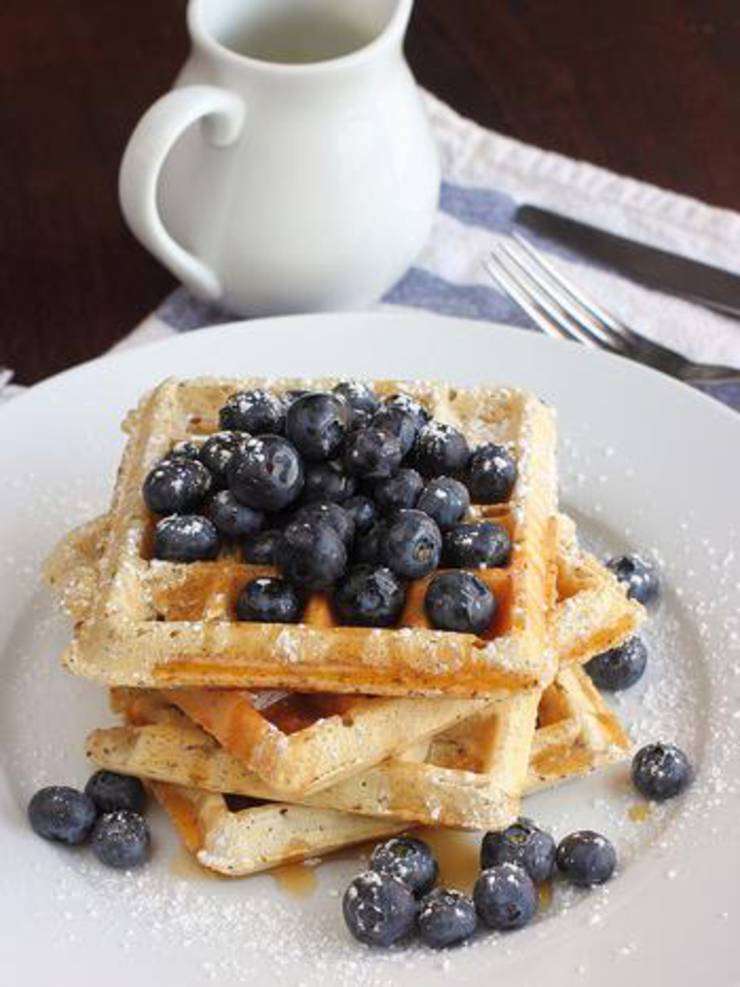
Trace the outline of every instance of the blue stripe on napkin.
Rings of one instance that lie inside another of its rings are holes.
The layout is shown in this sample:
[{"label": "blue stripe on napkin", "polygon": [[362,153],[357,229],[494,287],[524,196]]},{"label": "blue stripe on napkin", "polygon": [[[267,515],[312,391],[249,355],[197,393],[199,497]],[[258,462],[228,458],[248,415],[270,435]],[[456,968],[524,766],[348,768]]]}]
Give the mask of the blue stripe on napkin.
[{"label": "blue stripe on napkin", "polygon": [[[492,286],[455,284],[421,268],[412,268],[382,299],[387,303],[425,309],[441,314],[487,321],[495,321],[527,329],[533,328],[531,321],[518,306]],[[220,307],[193,297],[183,286],[170,293],[157,311],[158,318],[171,328],[180,333],[237,320],[238,316]]]},{"label": "blue stripe on napkin", "polygon": [[460,186],[445,181],[441,183],[439,209],[464,224],[478,226],[493,232],[510,234],[514,228],[514,216],[518,204],[513,198],[502,192],[488,188]]},{"label": "blue stripe on napkin", "polygon": [[[485,187],[460,186],[445,181],[441,184],[439,210],[465,225],[478,227],[494,234],[509,235],[523,228],[515,222],[515,214],[518,207],[517,201],[505,193]],[[547,238],[528,228],[526,231],[527,239],[537,247],[551,254],[573,262],[608,269],[597,262],[589,261],[568,248]],[[533,328],[533,323],[527,317],[526,324],[528,328]]]},{"label": "blue stripe on napkin", "polygon": [[421,268],[411,268],[403,278],[384,296],[383,301],[388,303],[431,310],[439,314],[489,321],[500,322],[523,328],[532,329],[533,324],[526,314],[512,301],[492,286],[455,284]]},{"label": "blue stripe on napkin", "polygon": [[240,317],[217,305],[199,299],[194,296],[184,287],[178,287],[164,301],[157,310],[156,314],[159,319],[171,328],[179,332],[184,332],[234,321]]}]

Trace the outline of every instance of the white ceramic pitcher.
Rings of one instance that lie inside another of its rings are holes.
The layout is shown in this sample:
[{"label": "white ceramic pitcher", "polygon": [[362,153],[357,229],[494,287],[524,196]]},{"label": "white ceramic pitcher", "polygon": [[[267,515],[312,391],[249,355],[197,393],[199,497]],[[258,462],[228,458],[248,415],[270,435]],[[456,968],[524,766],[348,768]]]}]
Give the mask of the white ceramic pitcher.
[{"label": "white ceramic pitcher", "polygon": [[187,15],[193,50],[173,89],[154,104],[139,122],[126,149],[120,171],[120,200],[127,222],[140,241],[194,293],[241,314],[255,315],[359,307],[376,300],[402,275],[421,248],[429,232],[438,197],[440,165],[414,81],[403,56],[402,43],[413,0],[190,0]]}]

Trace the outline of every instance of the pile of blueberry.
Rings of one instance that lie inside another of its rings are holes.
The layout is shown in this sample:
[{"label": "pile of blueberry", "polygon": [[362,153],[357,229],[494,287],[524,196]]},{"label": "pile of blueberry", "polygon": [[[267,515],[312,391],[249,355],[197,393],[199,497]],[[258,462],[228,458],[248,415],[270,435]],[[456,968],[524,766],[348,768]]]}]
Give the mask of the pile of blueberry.
[{"label": "pile of blueberry", "polygon": [[238,543],[246,562],[277,566],[282,576],[255,578],[242,589],[235,608],[239,620],[284,623],[300,621],[308,592],[330,590],[334,615],[340,624],[379,627],[394,626],[403,609],[408,581],[426,577],[442,565],[448,570],[430,580],[424,606],[433,628],[481,634],[492,624],[497,600],[485,582],[469,570],[506,565],[512,547],[505,527],[492,521],[463,522],[471,501],[481,504],[501,503],[509,499],[518,472],[507,448],[490,442],[471,450],[463,434],[454,427],[431,419],[428,410],[407,394],[396,394],[381,400],[365,383],[341,382],[330,392],[290,392],[281,397],[262,389],[231,394],[219,414],[220,429],[199,447],[189,442],[180,443],[147,475],[142,492],[148,509],[160,517],[155,530],[153,555],[156,559],[184,563],[217,558],[223,543]]},{"label": "pile of blueberry", "polygon": [[[504,830],[488,832],[483,837],[480,854],[481,870],[471,897],[458,890],[434,886],[440,869],[428,844],[409,836],[395,837],[373,849],[368,868],[351,882],[343,898],[343,914],[350,933],[362,943],[375,946],[388,946],[417,934],[425,944],[435,949],[459,944],[469,939],[479,927],[508,932],[526,926],[536,914],[539,901],[537,886],[558,876],[576,887],[587,888],[607,882],[616,870],[617,858],[614,846],[605,836],[590,830],[575,831],[556,844],[552,836],[529,819],[521,818]],[[664,801],[681,793],[691,781],[691,766],[685,754],[673,744],[655,743],[643,747],[633,758],[631,775],[634,786],[649,800]]]},{"label": "pile of blueberry", "polygon": [[605,883],[613,875],[617,861],[615,849],[608,839],[587,829],[567,835],[557,846],[552,836],[528,819],[522,818],[505,830],[485,833],[480,852],[481,871],[471,896],[455,889],[435,887],[439,869],[430,847],[422,840],[405,836],[394,838],[374,848],[367,870],[353,880],[344,895],[343,910],[346,923],[353,936],[367,945],[388,946],[416,935],[431,948],[442,948],[466,942],[480,926],[493,930],[509,931],[525,927],[536,914],[539,900],[537,885],[552,879],[558,873],[569,883],[584,888]]},{"label": "pile of blueberry", "polygon": [[[658,742],[647,745],[637,752],[632,763],[632,780],[637,790],[647,798],[656,801],[662,801],[680,794],[692,780],[692,769],[686,754],[674,744]],[[629,688],[642,678],[647,664],[647,648],[640,637],[632,637],[623,644],[594,657],[584,667],[596,686],[602,690],[614,692]],[[660,581],[657,568],[652,561],[634,552],[607,560],[607,566],[626,587],[628,596],[648,606],[657,602],[660,592]]]},{"label": "pile of blueberry", "polygon": [[83,792],[67,786],[51,786],[40,789],[30,800],[27,811],[31,826],[38,835],[48,840],[75,846],[89,841],[95,856],[105,865],[119,869],[129,869],[140,865],[147,860],[150,850],[150,832],[143,815],[146,805],[146,794],[140,779],[100,769],[91,776]]}]

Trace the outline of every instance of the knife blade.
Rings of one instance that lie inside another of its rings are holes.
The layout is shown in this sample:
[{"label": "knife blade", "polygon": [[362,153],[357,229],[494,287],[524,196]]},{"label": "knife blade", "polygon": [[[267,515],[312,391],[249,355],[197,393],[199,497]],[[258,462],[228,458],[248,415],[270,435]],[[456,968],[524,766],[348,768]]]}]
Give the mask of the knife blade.
[{"label": "knife blade", "polygon": [[514,218],[516,222],[544,237],[566,246],[587,258],[604,264],[624,275],[648,286],[706,306],[727,315],[740,318],[740,275],[618,235],[536,206],[524,205],[518,208]]}]

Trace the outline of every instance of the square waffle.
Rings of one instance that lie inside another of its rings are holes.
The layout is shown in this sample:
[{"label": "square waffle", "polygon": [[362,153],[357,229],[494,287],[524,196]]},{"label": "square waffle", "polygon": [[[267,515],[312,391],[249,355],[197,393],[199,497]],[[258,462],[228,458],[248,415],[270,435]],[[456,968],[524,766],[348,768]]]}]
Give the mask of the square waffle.
[{"label": "square waffle", "polygon": [[278,393],[297,387],[329,388],[334,381],[198,380],[166,381],[144,399],[126,423],[130,435],[120,469],[110,515],[110,531],[87,615],[78,622],[64,661],[73,672],[112,685],[163,687],[261,687],[335,693],[492,697],[543,684],[553,676],[554,659],[545,639],[547,579],[554,548],[553,521],[556,497],[553,412],[526,392],[503,388],[456,389],[442,384],[379,382],[373,385],[380,396],[401,390],[421,401],[436,419],[457,426],[472,444],[490,440],[509,445],[518,463],[518,478],[508,503],[472,511],[495,519],[508,528],[513,544],[510,562],[505,567],[476,570],[498,599],[497,616],[485,637],[431,629],[422,604],[428,579],[411,584],[399,625],[389,629],[337,626],[325,594],[311,596],[301,624],[240,623],[233,614],[236,596],[247,581],[275,570],[247,564],[225,551],[217,560],[186,565],[155,560],[150,556],[154,519],[144,504],[141,488],[148,471],[180,440],[202,441],[218,427],[218,411],[230,394],[243,388],[266,387]]},{"label": "square waffle", "polygon": [[[186,846],[203,866],[235,877],[399,832],[409,824],[394,816],[376,814],[395,806],[379,802],[375,785],[362,786],[362,774],[313,798],[310,806],[264,801],[265,791],[256,777],[244,784],[249,775],[237,760],[218,748],[214,741],[193,725],[187,725],[181,712],[160,702],[158,722],[148,727],[123,727],[94,733],[87,750],[100,766],[146,778],[170,816]],[[562,671],[541,697],[525,786],[525,794],[573,778],[627,757],[630,740],[581,667],[574,666]],[[431,744],[439,767],[468,763],[480,754],[481,730],[488,739],[491,717],[478,716],[437,737]],[[469,828],[495,828],[507,825],[518,813],[518,799],[502,802],[492,820],[479,820]],[[365,774],[378,776],[385,772],[401,781],[405,768],[422,752],[411,749],[407,759],[400,757]],[[333,793],[339,793],[334,801],[342,802],[341,789],[349,787],[358,800],[351,813],[321,806]],[[252,797],[240,802],[238,797],[204,789],[209,780],[231,791],[249,788]],[[373,810],[377,816],[359,814],[361,809]],[[511,755],[504,744],[500,751],[504,757]],[[393,793],[392,783],[385,791]]]},{"label": "square waffle", "polygon": [[[624,754],[630,746],[626,736],[580,665],[563,669],[539,699],[531,692],[512,697],[436,736],[315,794],[296,799],[301,804],[433,825],[438,824],[473,830],[503,827],[517,815],[522,789],[544,787],[566,777],[583,774]],[[278,794],[166,700],[166,694],[149,693],[132,697],[122,708],[128,726],[97,730],[87,739],[87,753],[98,766],[124,773],[219,793],[223,792],[276,801]]]},{"label": "square waffle", "polygon": [[[389,756],[409,742],[410,735],[419,742],[488,707],[487,700],[414,699],[210,689],[170,689],[165,696],[263,780],[274,797],[291,798],[309,795]],[[573,522],[562,515],[558,519],[557,583],[559,599],[550,624],[561,667],[619,644],[635,632],[644,614],[643,608],[628,599],[612,574],[577,544]],[[73,531],[59,548],[50,576],[67,609],[83,619],[108,529],[105,517]],[[114,689],[114,706],[135,711],[137,692]],[[139,697],[152,698],[145,689]]]},{"label": "square waffle", "polygon": [[407,829],[404,823],[328,810],[318,810],[298,805],[244,800],[168,783],[150,782],[149,787],[166,811],[182,842],[202,866],[223,875],[237,877],[312,858],[371,840],[378,840]]}]

